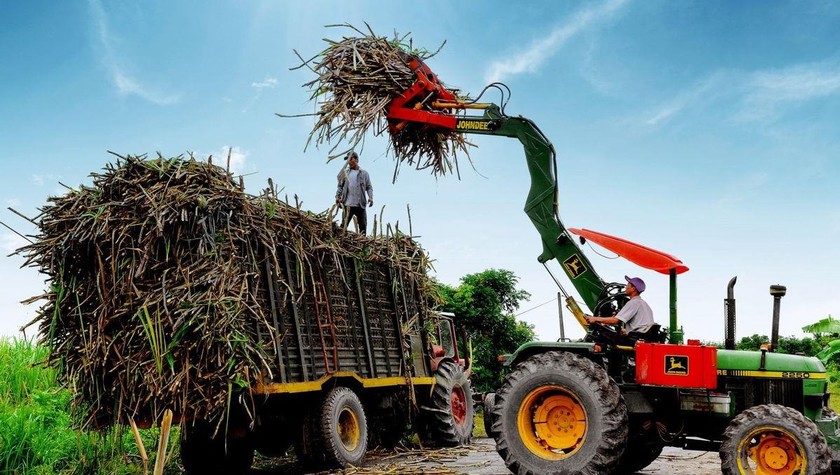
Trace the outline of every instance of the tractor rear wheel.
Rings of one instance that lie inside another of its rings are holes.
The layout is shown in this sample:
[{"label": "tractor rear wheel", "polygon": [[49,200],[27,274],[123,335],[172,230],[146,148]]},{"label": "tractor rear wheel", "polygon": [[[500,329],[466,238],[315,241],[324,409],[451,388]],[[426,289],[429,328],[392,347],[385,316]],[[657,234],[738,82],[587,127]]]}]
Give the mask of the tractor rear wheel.
[{"label": "tractor rear wheel", "polygon": [[816,475],[831,473],[831,457],[827,443],[815,424],[795,409],[774,404],[751,407],[734,418],[727,428],[720,449],[722,474],[768,474],[787,475],[791,474]]},{"label": "tractor rear wheel", "polygon": [[444,361],[439,365],[435,374],[436,382],[430,399],[423,407],[420,435],[424,443],[431,445],[450,447],[469,444],[471,438],[474,422],[474,410],[473,406],[471,384],[462,367],[451,361]]},{"label": "tractor rear wheel", "polygon": [[511,471],[518,474],[572,473],[588,475],[611,473],[619,462],[627,440],[627,409],[618,387],[609,377],[604,369],[587,358],[572,353],[551,351],[529,357],[522,362],[506,377],[501,389],[497,392],[493,409],[493,429],[497,450]]}]

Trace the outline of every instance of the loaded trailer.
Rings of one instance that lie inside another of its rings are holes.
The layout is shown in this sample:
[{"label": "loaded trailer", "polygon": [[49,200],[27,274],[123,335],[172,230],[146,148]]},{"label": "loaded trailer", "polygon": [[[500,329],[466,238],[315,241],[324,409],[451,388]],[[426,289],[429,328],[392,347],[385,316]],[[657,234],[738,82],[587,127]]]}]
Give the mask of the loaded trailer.
[{"label": "loaded trailer", "polygon": [[258,197],[244,193],[244,183],[224,168],[189,157],[155,158],[128,156],[92,175],[93,183],[49,200],[36,221],[40,231],[33,242],[19,251],[48,278],[38,318],[41,341],[50,348],[49,363],[56,367],[58,382],[72,390],[78,425],[99,428],[120,425],[145,428],[169,417],[181,427],[183,465],[190,473],[242,473],[249,468],[256,450],[266,455],[283,455],[292,445],[305,466],[319,469],[361,463],[369,444],[392,445],[411,429],[424,444],[455,445],[469,441],[473,414],[469,361],[459,353],[451,314],[436,313],[436,287],[429,275],[429,260],[420,245],[397,228],[374,238],[341,230],[328,212],[312,213],[281,199],[272,182]]},{"label": "loaded trailer", "polygon": [[360,464],[369,445],[394,446],[411,430],[416,431],[424,445],[451,446],[469,443],[473,425],[473,408],[468,359],[459,354],[452,314],[428,310],[422,299],[427,298],[415,276],[383,263],[325,252],[318,254],[318,264],[308,272],[292,248],[283,247],[276,261],[267,258],[262,266],[269,318],[254,321],[254,330],[271,360],[252,386],[248,404],[234,409],[226,421],[227,429],[213,427],[200,420],[182,424],[181,455],[184,467],[191,473],[241,473],[251,465],[255,450],[266,456],[282,456],[292,446],[303,468],[319,469]]}]

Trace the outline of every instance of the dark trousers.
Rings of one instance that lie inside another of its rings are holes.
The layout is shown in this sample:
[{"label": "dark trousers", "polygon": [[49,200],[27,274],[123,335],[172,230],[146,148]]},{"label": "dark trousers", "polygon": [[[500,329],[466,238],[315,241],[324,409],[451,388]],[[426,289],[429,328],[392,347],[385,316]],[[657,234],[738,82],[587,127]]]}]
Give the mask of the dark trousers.
[{"label": "dark trousers", "polygon": [[344,209],[342,223],[342,228],[346,229],[348,224],[351,222],[354,215],[357,219],[359,232],[364,235],[366,234],[366,227],[367,223],[366,212],[366,208],[353,206],[344,206]]}]

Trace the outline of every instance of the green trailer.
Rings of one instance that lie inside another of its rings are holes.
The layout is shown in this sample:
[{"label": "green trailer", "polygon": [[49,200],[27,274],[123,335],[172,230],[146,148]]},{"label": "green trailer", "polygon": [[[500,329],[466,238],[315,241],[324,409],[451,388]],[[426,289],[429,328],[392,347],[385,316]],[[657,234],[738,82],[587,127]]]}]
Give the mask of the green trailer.
[{"label": "green trailer", "polygon": [[267,456],[283,456],[292,446],[302,467],[315,470],[361,464],[370,445],[394,446],[413,428],[428,445],[455,446],[470,442],[473,410],[468,359],[459,354],[452,314],[429,311],[415,277],[384,262],[374,262],[354,257],[342,257],[328,251],[316,252],[319,266],[306,273],[293,248],[283,246],[275,254],[280,259],[263,261],[263,281],[268,283],[263,307],[271,310],[269,319],[252,321],[260,344],[271,360],[250,390],[251,405],[234,407],[225,422],[229,427],[217,431],[202,420],[182,423],[181,459],[188,473],[243,473],[250,467],[255,451]]}]

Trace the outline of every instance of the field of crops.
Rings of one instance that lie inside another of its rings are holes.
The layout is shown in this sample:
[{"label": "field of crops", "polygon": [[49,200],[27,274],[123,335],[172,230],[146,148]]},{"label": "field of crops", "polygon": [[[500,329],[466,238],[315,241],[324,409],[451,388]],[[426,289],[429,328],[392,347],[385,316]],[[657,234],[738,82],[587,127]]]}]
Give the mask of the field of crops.
[{"label": "field of crops", "polygon": [[[19,339],[0,339],[0,413],[0,474],[134,474],[143,473],[143,462],[133,436],[128,429],[114,429],[103,432],[75,430],[71,414],[71,395],[69,390],[58,387],[55,381],[55,371],[40,364],[46,357],[47,349]],[[158,436],[158,429],[140,431],[150,460],[149,465],[153,465]],[[177,430],[171,436],[169,460],[165,473],[181,473],[176,464],[177,454]]]}]

